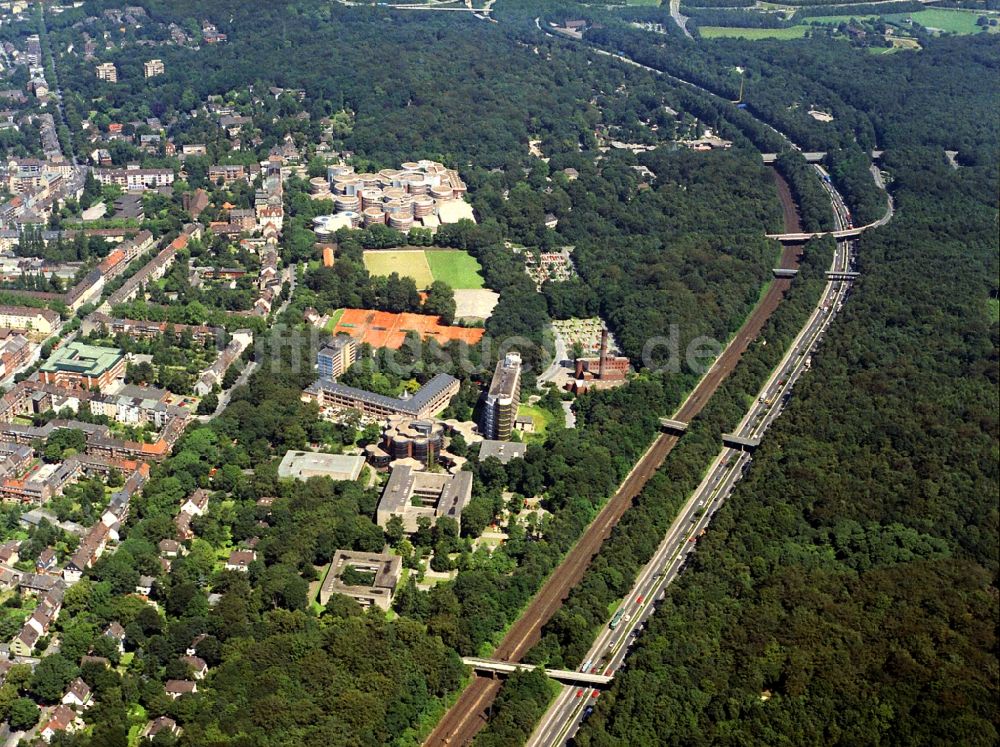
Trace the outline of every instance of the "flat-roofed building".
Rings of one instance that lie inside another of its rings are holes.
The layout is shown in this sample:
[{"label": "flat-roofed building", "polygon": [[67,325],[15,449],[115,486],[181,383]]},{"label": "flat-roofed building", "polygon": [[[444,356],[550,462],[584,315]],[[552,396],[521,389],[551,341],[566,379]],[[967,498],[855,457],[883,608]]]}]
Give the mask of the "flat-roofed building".
[{"label": "flat-roofed building", "polygon": [[284,455],[278,469],[278,477],[284,479],[295,479],[304,481],[312,477],[327,477],[338,481],[358,479],[365,462],[364,457],[359,455],[327,454],[309,451],[290,450]]},{"label": "flat-roofed building", "polygon": [[335,410],[356,410],[366,417],[382,420],[398,415],[414,418],[427,418],[444,409],[459,390],[459,381],[450,375],[441,373],[436,375],[415,393],[401,397],[391,397],[340,384],[330,378],[321,378],[305,390],[302,397],[304,401],[315,401],[322,409],[327,408]]},{"label": "flat-roofed building", "polygon": [[330,569],[320,589],[319,596],[319,604],[326,605],[334,594],[342,594],[357,600],[362,607],[367,608],[373,605],[387,611],[390,607],[393,593],[400,579],[402,564],[401,557],[383,553],[371,553],[337,550],[334,555]]},{"label": "flat-roofed building", "polygon": [[444,473],[418,472],[405,465],[400,465],[393,468],[377,508],[377,524],[384,528],[393,516],[400,516],[405,532],[412,533],[418,529],[417,520],[424,516],[434,524],[440,517],[450,517],[460,524],[461,513],[471,498],[473,477],[471,472],[462,471],[454,475]]},{"label": "flat-roofed building", "polygon": [[509,463],[512,459],[525,457],[527,449],[527,444],[520,442],[515,442],[495,440],[482,440],[479,455],[479,461],[481,462],[488,458],[495,458],[504,464]]},{"label": "flat-roofed building", "polygon": [[101,80],[113,83],[116,83],[118,79],[118,72],[114,63],[106,62],[97,65],[95,69],[96,77]]},{"label": "flat-roofed building", "polygon": [[497,365],[487,393],[483,409],[481,426],[484,438],[498,440],[508,440],[514,427],[514,421],[520,401],[520,383],[522,364],[520,353],[510,351]]},{"label": "flat-roofed building", "polygon": [[144,77],[148,79],[165,73],[165,66],[161,59],[153,59],[144,63]]},{"label": "flat-roofed building", "polygon": [[40,379],[45,383],[86,390],[107,388],[117,379],[124,376],[125,368],[125,357],[120,349],[90,345],[74,341],[55,350],[48,360],[39,369]]},{"label": "flat-roofed building", "polygon": [[318,372],[321,377],[335,379],[343,374],[356,361],[357,345],[354,339],[346,335],[338,335],[322,345],[317,354],[317,362]]}]

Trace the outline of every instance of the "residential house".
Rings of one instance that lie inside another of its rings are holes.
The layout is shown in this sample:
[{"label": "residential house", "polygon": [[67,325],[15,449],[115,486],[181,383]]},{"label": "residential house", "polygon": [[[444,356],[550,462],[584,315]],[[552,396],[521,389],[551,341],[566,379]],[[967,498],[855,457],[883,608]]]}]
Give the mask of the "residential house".
[{"label": "residential house", "polygon": [[197,692],[197,686],[195,682],[187,680],[168,680],[165,685],[165,691],[168,697],[174,700],[183,695],[189,694],[193,694]]},{"label": "residential house", "polygon": [[162,556],[169,558],[176,558],[180,554],[181,548],[180,543],[172,539],[164,539],[158,544],[158,548]]},{"label": "residential house", "polygon": [[77,677],[69,686],[62,699],[62,704],[78,709],[86,709],[91,705],[92,697],[91,689],[82,678]]},{"label": "residential house", "polygon": [[39,736],[47,743],[51,742],[56,733],[61,733],[73,734],[85,725],[75,711],[66,705],[60,704],[53,709],[39,731]]},{"label": "residential house", "polygon": [[256,555],[255,551],[249,550],[238,550],[231,553],[224,568],[228,571],[245,572],[249,572],[249,565],[256,560]]},{"label": "residential house", "polygon": [[176,736],[180,734],[181,729],[173,719],[166,716],[161,716],[157,718],[149,721],[141,732],[142,737],[150,739],[161,733],[164,733]]},{"label": "residential house", "polygon": [[123,626],[118,621],[112,621],[105,630],[103,635],[110,638],[116,642],[120,653],[124,653],[124,645],[126,634]]},{"label": "residential house", "polygon": [[197,656],[190,656],[186,655],[181,657],[181,661],[189,666],[193,677],[197,680],[201,680],[206,676],[208,669],[207,663],[201,658]]}]

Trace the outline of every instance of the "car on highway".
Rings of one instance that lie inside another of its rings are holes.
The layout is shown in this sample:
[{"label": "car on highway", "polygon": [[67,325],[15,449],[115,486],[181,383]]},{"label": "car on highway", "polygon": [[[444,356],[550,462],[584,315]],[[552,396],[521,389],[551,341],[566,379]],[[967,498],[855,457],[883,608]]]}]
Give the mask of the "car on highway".
[{"label": "car on highway", "polygon": [[641,605],[643,602],[643,595],[639,595],[636,599],[636,604]]},{"label": "car on highway", "polygon": [[580,698],[583,696],[584,691],[583,689],[579,689],[576,693],[575,697]]}]

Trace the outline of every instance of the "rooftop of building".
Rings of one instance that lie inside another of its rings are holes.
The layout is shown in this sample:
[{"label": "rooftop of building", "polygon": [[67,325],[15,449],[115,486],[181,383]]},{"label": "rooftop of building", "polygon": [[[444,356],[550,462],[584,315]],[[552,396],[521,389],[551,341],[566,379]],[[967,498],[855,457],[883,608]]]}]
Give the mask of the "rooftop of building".
[{"label": "rooftop of building", "polygon": [[415,418],[420,415],[422,409],[450,387],[459,381],[448,374],[441,373],[436,375],[411,396],[407,398],[392,397],[375,393],[341,384],[327,377],[322,377],[306,390],[315,392],[321,389],[332,393],[354,398],[367,403],[397,410],[402,413],[412,414]]},{"label": "rooftop of building", "polygon": [[527,450],[527,444],[517,442],[494,440],[483,440],[481,446],[479,454],[479,460],[482,461],[491,457],[498,459],[501,463],[506,464],[516,458],[523,458]]},{"label": "rooftop of building", "polygon": [[[345,550],[335,551],[330,570],[322,584],[322,594],[327,595],[343,590],[372,589],[393,589],[398,582],[402,567],[402,558],[386,553],[373,553]],[[348,566],[360,571],[373,573],[374,577],[370,586],[362,586],[346,584],[340,578],[342,573]]]},{"label": "rooftop of building", "polygon": [[74,341],[55,350],[47,361],[39,369],[44,372],[68,372],[94,376],[98,376],[106,372],[117,364],[124,357],[120,349],[90,345],[78,341]]},{"label": "rooftop of building", "polygon": [[503,361],[498,362],[489,389],[488,396],[497,399],[508,399],[513,397],[518,386],[521,369],[521,356],[515,352],[508,352]]},{"label": "rooftop of building", "polygon": [[363,456],[336,454],[328,454],[310,451],[290,450],[284,455],[278,469],[278,477],[305,480],[311,477],[329,477],[335,480],[354,480],[358,478],[365,461]]},{"label": "rooftop of building", "polygon": [[[411,500],[415,495],[421,498],[424,508],[433,508],[436,516],[450,516],[457,520],[471,493],[473,477],[471,472],[463,472],[453,475],[447,473],[414,471],[409,465],[394,466],[383,491],[379,506],[380,510],[392,512],[401,511],[411,506]],[[421,507],[412,506],[415,510]]]}]

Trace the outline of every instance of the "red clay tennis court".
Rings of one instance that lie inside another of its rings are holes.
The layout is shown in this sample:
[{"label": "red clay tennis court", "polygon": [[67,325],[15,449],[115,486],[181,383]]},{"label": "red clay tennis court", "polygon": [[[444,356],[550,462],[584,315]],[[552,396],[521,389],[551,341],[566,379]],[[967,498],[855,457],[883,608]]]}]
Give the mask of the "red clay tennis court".
[{"label": "red clay tennis court", "polygon": [[408,313],[395,313],[358,309],[345,309],[332,334],[347,334],[360,342],[367,343],[376,348],[383,347],[398,349],[403,345],[408,332],[416,332],[424,339],[434,338],[442,345],[453,340],[459,340],[471,345],[479,342],[484,333],[484,329],[441,325],[437,316]]}]

